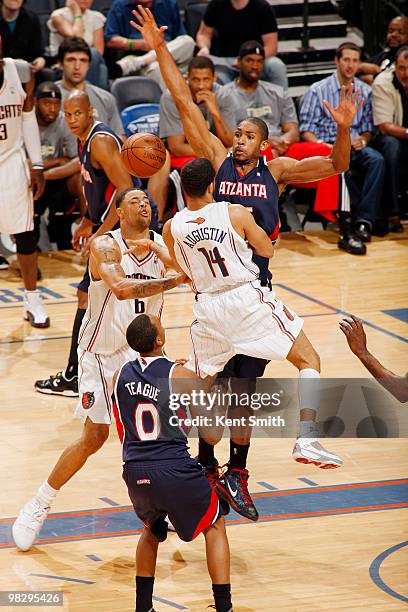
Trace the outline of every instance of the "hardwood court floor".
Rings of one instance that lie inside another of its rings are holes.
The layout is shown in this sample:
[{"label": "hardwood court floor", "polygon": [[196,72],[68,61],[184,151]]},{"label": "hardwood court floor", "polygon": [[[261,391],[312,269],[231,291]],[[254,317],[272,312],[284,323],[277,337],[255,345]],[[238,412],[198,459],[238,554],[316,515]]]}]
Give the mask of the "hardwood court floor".
[{"label": "hardwood court floor", "polygon": [[[113,428],[108,443],[60,493],[52,510],[59,515],[48,521],[41,537],[49,542],[40,544],[25,554],[10,546],[10,524],[24,502],[36,491],[61,452],[80,433],[81,425],[71,417],[75,400],[35,394],[32,382],[64,368],[75,305],[75,284],[83,268],[78,258],[68,251],[41,256],[42,283],[52,324],[48,330],[35,330],[21,320],[21,281],[13,271],[0,272],[0,391],[2,420],[0,454],[0,589],[64,591],[64,610],[109,612],[134,610],[134,550],[140,525],[135,522],[121,475],[120,446]],[[342,469],[327,471],[297,464],[290,457],[293,440],[253,440],[248,464],[251,472],[250,487],[262,517],[257,524],[241,521],[231,514],[228,529],[232,555],[232,580],[236,612],[302,612],[375,610],[379,612],[406,609],[408,576],[407,550],[408,506],[407,481],[408,447],[406,440],[332,439],[325,444],[344,458]],[[305,330],[321,356],[323,377],[365,377],[365,370],[349,350],[337,324],[343,312],[358,314],[365,320],[370,350],[386,365],[402,375],[407,369],[407,262],[408,230],[401,236],[372,241],[366,257],[354,257],[338,251],[334,232],[316,232],[283,236],[272,264],[276,293],[305,319]],[[203,611],[211,602],[210,584],[206,572],[202,537],[188,545],[171,534],[159,552],[155,608],[157,612],[176,610]],[[167,347],[170,357],[188,356],[192,295],[186,287],[166,294],[163,320],[167,330]],[[266,373],[277,378],[295,375],[288,363],[272,363]],[[216,450],[221,463],[227,459],[228,444],[225,439]]]}]

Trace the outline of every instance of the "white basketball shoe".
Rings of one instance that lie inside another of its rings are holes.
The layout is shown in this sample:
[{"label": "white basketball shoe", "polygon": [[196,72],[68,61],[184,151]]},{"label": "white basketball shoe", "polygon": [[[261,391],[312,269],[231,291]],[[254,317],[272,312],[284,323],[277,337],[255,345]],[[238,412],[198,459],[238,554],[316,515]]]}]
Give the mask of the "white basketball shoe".
[{"label": "white basketball shoe", "polygon": [[48,328],[50,325],[50,320],[44,307],[42,301],[42,297],[39,291],[26,291],[24,293],[24,319],[29,321],[32,326],[36,328]]},{"label": "white basketball shoe", "polygon": [[342,463],[341,458],[324,448],[317,438],[304,438],[298,437],[293,449],[292,456],[296,462],[307,464],[313,464],[322,469],[331,469],[341,467]]},{"label": "white basketball shoe", "polygon": [[17,547],[23,551],[28,551],[32,546],[35,540],[38,536],[44,522],[47,517],[50,510],[49,506],[44,508],[40,503],[37,497],[34,497],[24,505],[12,527],[12,533],[13,539]]}]

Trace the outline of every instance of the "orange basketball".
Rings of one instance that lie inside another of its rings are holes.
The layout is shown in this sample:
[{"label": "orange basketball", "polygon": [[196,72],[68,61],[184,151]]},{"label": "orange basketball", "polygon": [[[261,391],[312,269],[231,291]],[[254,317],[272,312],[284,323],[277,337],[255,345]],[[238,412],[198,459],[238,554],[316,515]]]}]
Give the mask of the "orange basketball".
[{"label": "orange basketball", "polygon": [[160,170],[165,163],[166,155],[166,150],[164,144],[158,136],[150,133],[137,133],[130,136],[124,143],[121,150],[121,158],[126,168],[129,173],[140,178],[146,178],[150,177]]}]

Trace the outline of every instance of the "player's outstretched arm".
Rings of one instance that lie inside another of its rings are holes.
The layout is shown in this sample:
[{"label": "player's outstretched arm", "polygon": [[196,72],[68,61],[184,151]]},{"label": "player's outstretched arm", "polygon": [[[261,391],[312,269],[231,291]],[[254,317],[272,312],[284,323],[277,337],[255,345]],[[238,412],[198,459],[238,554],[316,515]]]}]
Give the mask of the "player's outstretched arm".
[{"label": "player's outstretched arm", "polygon": [[368,350],[366,336],[362,321],[353,315],[350,318],[345,318],[339,324],[341,330],[345,336],[351,351],[356,355],[361,362],[372,375],[384,387],[397,399],[403,403],[408,402],[408,378],[400,376],[385,368]]},{"label": "player's outstretched arm", "polygon": [[226,149],[219,139],[209,132],[205,119],[200,110],[193,100],[190,89],[167,48],[164,35],[167,26],[158,27],[150,10],[138,4],[138,11],[133,11],[136,21],[130,21],[131,25],[140,32],[150,48],[155,50],[161,73],[175,102],[182,121],[186,138],[198,157],[204,157],[210,160],[216,172],[226,157]]},{"label": "player's outstretched arm", "polygon": [[341,99],[337,108],[333,108],[327,101],[322,101],[337,125],[337,136],[329,157],[313,157],[299,161],[286,158],[279,158],[270,162],[268,166],[277,183],[281,185],[317,180],[344,172],[349,168],[351,146],[350,137],[350,128],[357,112],[364,102],[363,98],[359,99],[359,90],[353,92],[352,82],[347,89],[343,86],[341,90]]},{"label": "player's outstretched arm", "polygon": [[143,280],[127,278],[123,269],[120,264],[122,257],[121,251],[115,240],[108,235],[98,237],[92,241],[91,247],[90,270],[93,279],[98,280],[102,279],[105,283],[119,300],[143,298],[158,294],[171,289],[185,282],[186,278],[183,273],[165,277],[163,279]]},{"label": "player's outstretched arm", "polygon": [[229,205],[228,210],[231,222],[236,232],[247,241],[255,253],[260,256],[268,258],[272,258],[274,254],[274,247],[270,239],[266,233],[255,221],[250,211],[241,205]]}]

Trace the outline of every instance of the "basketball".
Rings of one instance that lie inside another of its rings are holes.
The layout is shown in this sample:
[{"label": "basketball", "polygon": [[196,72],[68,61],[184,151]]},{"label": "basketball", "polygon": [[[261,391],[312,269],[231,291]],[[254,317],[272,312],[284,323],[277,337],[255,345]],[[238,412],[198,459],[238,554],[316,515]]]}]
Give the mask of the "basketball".
[{"label": "basketball", "polygon": [[166,156],[166,149],[161,139],[156,135],[149,133],[137,133],[130,136],[124,143],[121,150],[121,158],[128,172],[133,175],[140,178],[147,178],[152,176],[161,169],[165,162]]}]

